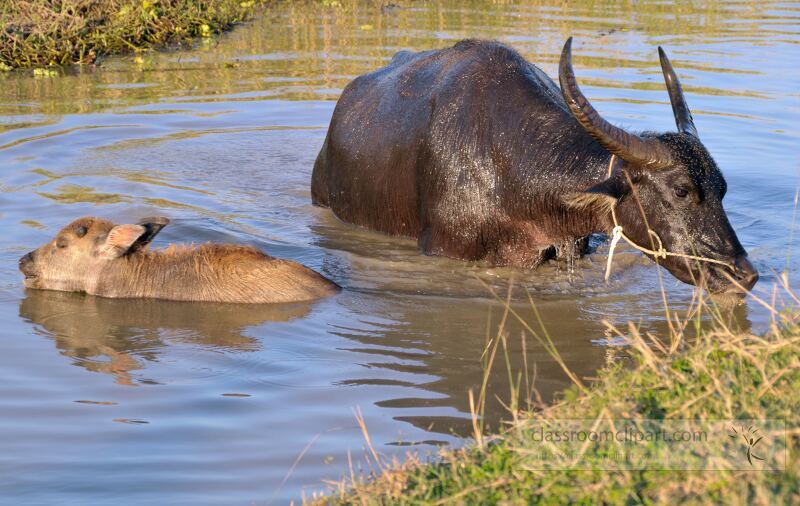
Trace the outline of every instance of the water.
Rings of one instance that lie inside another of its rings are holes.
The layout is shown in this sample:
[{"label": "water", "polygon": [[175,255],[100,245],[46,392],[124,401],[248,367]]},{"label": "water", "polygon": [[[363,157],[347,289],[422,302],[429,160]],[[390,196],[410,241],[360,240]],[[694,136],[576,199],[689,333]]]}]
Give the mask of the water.
[{"label": "water", "polygon": [[[481,387],[483,349],[503,313],[482,282],[502,293],[514,278],[513,307],[535,323],[522,286],[529,290],[560,353],[579,377],[589,377],[619,351],[601,321],[635,321],[655,332],[665,327],[657,268],[633,252],[620,254],[610,284],[602,283],[605,250],[574,265],[551,265],[532,273],[419,255],[412,241],[387,237],[349,227],[310,203],[309,176],[339,92],[351,78],[385,64],[396,50],[442,47],[468,35],[507,41],[553,76],[563,41],[573,34],[576,72],[585,92],[607,118],[633,129],[675,129],[656,54],[656,45],[665,45],[683,82],[701,136],[729,179],[725,208],[762,277],[756,293],[771,301],[777,274],[787,269],[797,289],[799,237],[791,238],[794,193],[799,185],[800,3],[752,2],[673,7],[666,2],[598,5],[594,2],[536,3],[402,2],[399,8],[345,2],[342,7],[292,1],[272,8],[260,20],[192,50],[108,59],[101,67],[66,71],[53,79],[14,74],[0,75],[0,374],[5,382],[0,394],[0,497],[10,503],[284,503],[325,487],[321,480],[347,476],[349,451],[356,469],[365,468],[363,437],[353,412],[360,409],[377,450],[388,456],[460,444],[469,431],[467,390]],[[72,294],[25,291],[15,265],[19,256],[50,239],[61,226],[82,215],[98,215],[121,222],[161,214],[173,220],[156,243],[222,241],[251,244],[318,269],[345,287],[343,294],[316,303],[272,308],[108,300]],[[568,377],[529,334],[525,358],[544,401],[568,386]],[[764,330],[771,317],[757,302],[726,309],[726,317],[742,329]],[[508,325],[511,367],[523,371],[522,326],[512,320]],[[665,274],[665,290],[673,308],[686,309],[693,291]],[[503,365],[490,376],[489,393],[508,399],[508,376]],[[488,405],[486,420],[495,425],[505,412],[498,402]]]}]

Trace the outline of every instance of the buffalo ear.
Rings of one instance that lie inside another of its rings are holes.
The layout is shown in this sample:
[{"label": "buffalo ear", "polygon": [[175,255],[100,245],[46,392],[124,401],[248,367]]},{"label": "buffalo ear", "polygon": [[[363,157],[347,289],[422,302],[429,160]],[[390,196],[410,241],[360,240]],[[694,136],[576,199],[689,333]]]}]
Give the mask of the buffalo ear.
[{"label": "buffalo ear", "polygon": [[146,228],[141,225],[124,224],[116,226],[112,228],[100,250],[100,256],[107,259],[112,259],[120,257],[128,253],[134,245],[146,232]]},{"label": "buffalo ear", "polygon": [[566,195],[564,199],[565,203],[570,207],[581,208],[595,208],[599,210],[608,211],[614,208],[620,199],[628,193],[628,184],[620,177],[615,175],[592,186],[581,192],[573,193]]},{"label": "buffalo ear", "polygon": [[145,233],[140,236],[129,249],[129,252],[139,251],[145,249],[155,237],[164,227],[170,223],[169,219],[165,217],[149,217],[139,220],[138,224],[146,228]]}]

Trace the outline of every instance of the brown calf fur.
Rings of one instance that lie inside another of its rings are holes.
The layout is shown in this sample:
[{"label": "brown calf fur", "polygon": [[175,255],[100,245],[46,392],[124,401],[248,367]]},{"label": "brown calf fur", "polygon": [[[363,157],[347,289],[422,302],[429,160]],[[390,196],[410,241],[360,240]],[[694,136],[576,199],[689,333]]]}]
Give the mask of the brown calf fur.
[{"label": "brown calf fur", "polygon": [[25,286],[31,288],[78,292],[113,298],[155,298],[181,301],[239,303],[281,303],[313,300],[337,293],[340,287],[315,271],[293,261],[273,258],[252,247],[226,244],[212,244],[180,246],[172,245],[162,250],[147,250],[148,245],[169,220],[161,217],[147,218],[136,224],[115,225],[110,221],[86,216],[73,222],[61,230],[53,240],[21,258],[18,266],[25,276]]}]

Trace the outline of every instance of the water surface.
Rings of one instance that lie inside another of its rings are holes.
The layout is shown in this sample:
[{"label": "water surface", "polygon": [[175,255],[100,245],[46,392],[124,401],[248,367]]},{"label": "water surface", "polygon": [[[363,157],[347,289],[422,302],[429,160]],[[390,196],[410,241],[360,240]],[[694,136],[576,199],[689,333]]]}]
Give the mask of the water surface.
[{"label": "water surface", "polygon": [[[800,4],[791,2],[741,2],[703,6],[618,2],[530,2],[399,2],[398,7],[346,2],[342,5],[290,2],[275,6],[255,22],[191,50],[107,59],[100,67],[65,71],[53,79],[14,73],[0,76],[0,372],[5,384],[0,393],[0,495],[8,503],[258,504],[296,500],[349,473],[348,453],[356,470],[365,468],[364,439],[353,412],[361,411],[377,451],[389,456],[462,443],[469,432],[468,391],[480,389],[484,348],[503,314],[484,284],[502,293],[514,278],[513,308],[535,323],[525,290],[529,291],[558,350],[579,377],[588,378],[619,350],[601,321],[623,324],[630,319],[655,332],[665,328],[658,269],[633,251],[621,254],[610,283],[602,283],[606,246],[574,265],[551,265],[529,272],[419,255],[414,242],[355,229],[310,204],[309,178],[338,94],[351,78],[384,65],[396,50],[444,47],[464,37],[495,38],[508,43],[553,76],[564,39],[573,34],[576,72],[585,92],[608,119],[633,129],[672,130],[674,125],[656,54],[657,45],[666,47],[681,78],[700,134],[729,180],[726,208],[739,237],[763,276],[756,293],[770,301],[778,274],[786,270],[798,288],[797,238],[790,233],[799,174]],[[47,241],[69,220],[92,214],[123,222],[160,214],[173,220],[155,243],[221,241],[245,243],[316,268],[346,288],[340,295],[312,304],[260,307],[108,300],[76,294],[25,291],[16,266],[19,256]],[[518,322],[508,321],[509,357],[515,373],[527,368],[542,399],[548,401],[570,383],[561,368]],[[765,329],[771,317],[757,302],[725,309],[725,318],[742,329]],[[665,274],[662,281],[672,308],[686,310],[693,290]],[[509,398],[508,374],[502,363],[489,378],[490,395]],[[487,421],[496,426],[505,412],[497,401],[487,406]]]}]

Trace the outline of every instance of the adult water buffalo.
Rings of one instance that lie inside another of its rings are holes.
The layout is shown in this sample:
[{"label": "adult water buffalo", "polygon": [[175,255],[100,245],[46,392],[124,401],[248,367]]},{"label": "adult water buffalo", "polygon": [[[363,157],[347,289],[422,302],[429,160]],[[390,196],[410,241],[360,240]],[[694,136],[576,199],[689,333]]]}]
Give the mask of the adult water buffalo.
[{"label": "adult water buffalo", "polygon": [[[580,91],[571,64],[571,37],[564,46],[559,65],[560,88],[541,70],[523,59],[516,51],[495,41],[463,40],[451,48],[417,53],[399,52],[386,67],[355,79],[346,87],[335,109],[326,139],[314,166],[311,191],[314,204],[330,207],[341,220],[386,233],[414,237],[424,253],[531,268],[552,257],[583,255],[589,234],[612,231],[615,219],[633,243],[652,249],[655,242],[674,255],[659,258],[662,265],[681,281],[693,284],[703,281],[712,292],[749,290],[759,278],[729,222],[722,205],[727,183],[699,138],[677,77],[662,48],[659,57],[679,132],[633,134],[604,121]],[[716,263],[686,259],[679,254],[715,259]]]}]

